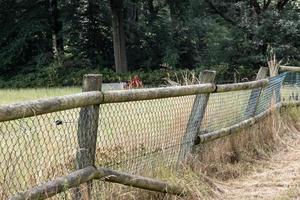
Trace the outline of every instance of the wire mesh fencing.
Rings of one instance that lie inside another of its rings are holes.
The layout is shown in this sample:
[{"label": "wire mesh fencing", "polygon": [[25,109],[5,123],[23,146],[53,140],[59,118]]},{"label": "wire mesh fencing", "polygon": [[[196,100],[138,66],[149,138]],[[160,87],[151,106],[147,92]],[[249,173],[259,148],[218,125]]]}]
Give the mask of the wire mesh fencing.
[{"label": "wire mesh fencing", "polygon": [[[99,114],[96,146],[95,151],[95,167],[105,167],[124,172],[154,177],[156,169],[163,165],[175,170],[177,165],[180,152],[183,143],[192,143],[192,140],[184,140],[196,95],[184,96],[149,100],[102,104],[99,108]],[[15,194],[72,172],[78,168],[77,162],[81,146],[81,138],[78,133],[79,119],[81,107],[73,109],[14,120],[4,122],[0,122],[0,199],[6,199]],[[268,86],[260,88],[210,94],[209,99],[201,125],[198,132],[204,134],[234,125],[264,112],[281,101],[298,101],[300,75],[295,73],[284,73],[269,79]],[[105,198],[102,192],[105,184],[100,179],[93,182],[92,193],[92,199],[98,199]],[[52,197],[55,199],[72,199],[74,195],[74,190],[70,190]],[[90,124],[91,119],[86,122]]]},{"label": "wire mesh fencing", "polygon": [[283,102],[295,102],[300,101],[300,72],[288,72],[284,81],[281,89],[282,99]]},{"label": "wire mesh fencing", "polygon": [[284,80],[287,74],[285,73],[283,73],[279,75],[278,76],[269,78],[269,84],[264,88],[263,88],[261,93],[256,111],[256,114],[259,114],[265,111],[273,105],[275,105],[281,101],[281,91],[280,91]]},{"label": "wire mesh fencing", "polygon": [[79,109],[73,109],[64,111],[15,120],[3,122],[0,123],[0,164],[1,168],[0,173],[0,199],[6,199],[10,196],[18,192],[26,190],[37,185],[69,173],[75,169],[74,162],[73,162],[77,148],[77,121]]},{"label": "wire mesh fencing", "polygon": [[155,167],[155,162],[161,160],[162,154],[166,163],[175,163],[182,137],[185,131],[195,96],[184,96],[172,98],[160,99],[112,104],[105,104],[100,106],[100,112],[101,114],[99,126],[98,144],[96,165],[101,166],[106,166],[115,169],[120,169],[131,172],[139,172],[148,167]]}]

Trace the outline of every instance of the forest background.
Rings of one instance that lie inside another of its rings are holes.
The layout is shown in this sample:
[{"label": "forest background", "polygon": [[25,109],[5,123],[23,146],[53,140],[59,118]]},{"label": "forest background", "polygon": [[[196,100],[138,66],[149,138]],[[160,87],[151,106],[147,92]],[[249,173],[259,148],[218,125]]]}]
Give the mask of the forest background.
[{"label": "forest background", "polygon": [[175,78],[187,69],[196,74],[203,69],[213,69],[218,71],[217,82],[227,82],[238,81],[244,78],[252,79],[260,66],[267,66],[267,59],[270,53],[275,53],[278,60],[290,65],[300,65],[300,0],[294,0],[151,0],[1,0],[0,13],[0,87],[37,87],[70,86],[81,85],[82,75],[86,73],[103,73],[103,82],[112,82],[127,81],[134,75],[139,75],[146,85],[159,85],[163,83],[163,78],[168,76]]}]

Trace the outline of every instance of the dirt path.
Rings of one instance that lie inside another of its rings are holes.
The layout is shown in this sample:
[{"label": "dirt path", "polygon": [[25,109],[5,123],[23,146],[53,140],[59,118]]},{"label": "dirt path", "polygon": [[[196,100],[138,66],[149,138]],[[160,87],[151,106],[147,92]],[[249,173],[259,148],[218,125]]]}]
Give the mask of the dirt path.
[{"label": "dirt path", "polygon": [[227,182],[222,186],[225,192],[222,196],[226,199],[276,199],[280,200],[289,199],[300,199],[300,135],[299,133],[292,136],[286,143],[289,144],[293,144],[284,148],[283,150],[276,153],[267,161],[260,163],[255,167],[255,171],[249,175],[235,180],[231,180]]}]

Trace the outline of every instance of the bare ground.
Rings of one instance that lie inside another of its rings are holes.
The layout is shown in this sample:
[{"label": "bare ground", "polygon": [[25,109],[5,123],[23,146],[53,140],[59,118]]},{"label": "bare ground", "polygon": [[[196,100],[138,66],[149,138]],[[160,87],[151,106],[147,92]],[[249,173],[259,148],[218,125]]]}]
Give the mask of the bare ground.
[{"label": "bare ground", "polygon": [[[299,128],[291,130],[294,134],[282,140],[283,148],[275,153],[267,160],[259,161],[253,172],[240,178],[226,181],[225,183],[220,183],[220,188],[222,188],[225,193],[221,195],[223,199],[271,199],[277,200],[294,199],[300,199],[300,139]],[[300,123],[296,125],[300,128]]]}]

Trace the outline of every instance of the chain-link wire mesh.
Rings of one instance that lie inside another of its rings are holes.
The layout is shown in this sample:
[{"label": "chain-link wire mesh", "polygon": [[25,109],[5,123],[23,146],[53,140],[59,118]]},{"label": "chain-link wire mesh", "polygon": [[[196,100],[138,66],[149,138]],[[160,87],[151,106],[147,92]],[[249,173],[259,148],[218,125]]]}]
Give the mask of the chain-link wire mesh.
[{"label": "chain-link wire mesh", "polygon": [[181,97],[131,102],[100,105],[100,118],[97,147],[97,157],[96,162],[97,166],[104,166],[128,172],[141,173],[148,168],[152,168],[161,163],[157,161],[164,161],[170,165],[176,163],[182,137],[185,132],[188,121],[195,96],[185,96]]},{"label": "chain-link wire mesh", "polygon": [[[192,142],[183,140],[194,103],[195,95],[170,98],[107,104],[100,105],[99,113],[95,162],[96,167],[105,167],[129,173],[151,177],[155,177],[156,167],[165,166],[175,169],[178,162],[178,158],[182,144]],[[78,124],[80,108],[63,111],[0,123],[0,199],[5,199],[17,193],[54,179],[68,174],[76,169],[76,158],[80,157],[81,143],[88,140],[89,135],[78,136]],[[284,73],[270,79],[269,83],[265,88],[210,94],[205,114],[200,127],[200,134],[204,134],[234,125],[263,112],[280,101],[292,100],[298,101],[300,75],[296,73]],[[111,183],[104,183],[100,180],[94,180],[92,191],[92,199],[105,199],[105,190],[110,191]],[[71,199],[76,190],[71,190],[57,195],[51,199]],[[79,126],[86,127],[94,119],[90,119]],[[84,183],[79,189],[85,190]]]},{"label": "chain-link wire mesh", "polygon": [[286,74],[287,73],[283,73],[275,77],[269,78],[269,84],[264,88],[263,88],[261,93],[256,111],[256,114],[259,114],[265,111],[273,105],[274,105],[280,102],[281,97],[281,93],[280,91],[284,78],[285,80]]},{"label": "chain-link wire mesh", "polygon": [[200,132],[203,134],[217,130],[222,128],[231,126],[243,120],[245,112],[251,91],[252,90],[246,90],[242,91],[239,91],[219,93],[214,93],[210,95],[208,105],[206,109],[205,116],[201,125]]},{"label": "chain-link wire mesh", "polygon": [[300,72],[288,72],[285,79],[283,83],[283,87],[281,88],[282,100],[284,102],[295,102],[300,101]]},{"label": "chain-link wire mesh", "polygon": [[21,119],[8,121],[0,123],[0,164],[1,168],[0,173],[0,194],[1,199],[6,199],[10,196],[19,192],[30,188],[36,185],[53,179],[60,176],[66,175],[75,169],[74,162],[75,154],[77,147],[77,124],[79,109],[69,110]]},{"label": "chain-link wire mesh", "polygon": [[235,91],[231,92],[219,93],[212,93],[210,96],[208,105],[206,109],[205,116],[201,126],[200,133],[204,134],[210,132],[214,131],[234,125],[247,119],[263,112],[270,108],[271,104],[272,96],[274,99],[274,105],[280,101],[280,89],[283,81],[287,73],[284,73],[277,76],[269,79],[269,83],[266,87],[249,90]]}]

